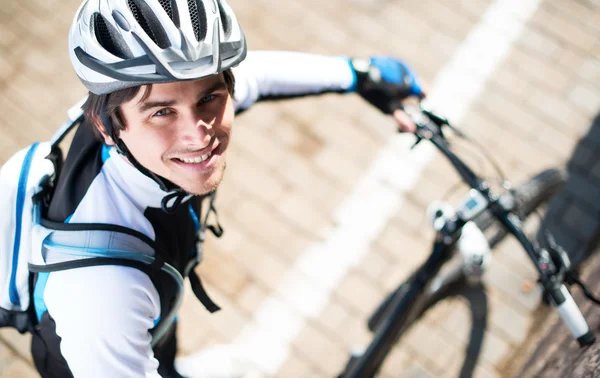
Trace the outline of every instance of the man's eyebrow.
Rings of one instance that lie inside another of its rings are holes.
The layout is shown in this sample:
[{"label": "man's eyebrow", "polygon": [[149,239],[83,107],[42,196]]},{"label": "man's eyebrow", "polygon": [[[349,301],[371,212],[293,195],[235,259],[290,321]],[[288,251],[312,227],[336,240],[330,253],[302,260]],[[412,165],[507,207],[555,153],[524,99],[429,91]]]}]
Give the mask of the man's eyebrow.
[{"label": "man's eyebrow", "polygon": [[[177,100],[171,100],[169,101],[147,101],[141,104],[139,108],[141,113],[145,112],[150,109],[160,107],[169,107],[177,104]],[[199,93],[198,100],[213,92],[221,90],[227,89],[227,84],[222,81],[216,83],[212,86],[204,90]]]},{"label": "man's eyebrow", "polygon": [[227,89],[227,84],[223,81],[219,81],[212,86],[205,90],[201,92],[199,98],[201,98],[213,92],[220,90]]},{"label": "man's eyebrow", "polygon": [[140,105],[140,111],[141,113],[145,112],[150,109],[158,107],[169,107],[174,105],[178,102],[174,100],[169,100],[171,101],[149,101],[145,102]]}]

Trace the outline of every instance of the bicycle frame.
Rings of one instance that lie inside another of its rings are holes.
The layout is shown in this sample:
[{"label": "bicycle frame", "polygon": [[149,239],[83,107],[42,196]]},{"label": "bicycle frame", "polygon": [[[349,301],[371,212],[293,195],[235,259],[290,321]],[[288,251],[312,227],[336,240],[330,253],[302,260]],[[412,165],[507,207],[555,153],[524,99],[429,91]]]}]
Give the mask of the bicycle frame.
[{"label": "bicycle frame", "polygon": [[[486,181],[480,178],[458,157],[452,152],[441,130],[443,125],[449,125],[445,119],[427,110],[421,108],[419,114],[410,114],[417,127],[417,143],[424,139],[430,141],[451,163],[465,183],[478,192],[487,202],[487,209],[520,243],[538,271],[542,285],[550,296],[562,319],[581,346],[593,344],[595,339],[580,311],[557,273],[557,270],[551,259],[542,259],[542,250],[534,245],[522,230],[520,219],[501,204],[498,197],[492,193]],[[421,294],[429,288],[442,267],[454,254],[459,239],[467,222],[459,217],[453,219],[445,222],[443,226],[437,233],[432,252],[425,262],[412,276],[408,288],[399,287],[403,292],[396,291],[389,296],[380,308],[385,308],[386,315],[376,328],[373,340],[361,356],[351,361],[341,378],[371,378],[376,374],[385,358],[408,324],[422,314],[426,301]]]}]

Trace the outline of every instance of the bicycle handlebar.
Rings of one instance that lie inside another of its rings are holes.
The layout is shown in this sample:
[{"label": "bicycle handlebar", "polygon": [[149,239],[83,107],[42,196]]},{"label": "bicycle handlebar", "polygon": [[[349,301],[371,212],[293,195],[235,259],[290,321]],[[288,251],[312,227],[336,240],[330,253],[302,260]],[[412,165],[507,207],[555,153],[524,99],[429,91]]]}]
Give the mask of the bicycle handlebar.
[{"label": "bicycle handlebar", "polygon": [[487,208],[493,215],[520,243],[534,264],[540,276],[541,283],[552,299],[553,305],[557,308],[564,323],[581,346],[593,344],[595,337],[590,330],[580,310],[568,290],[557,277],[557,270],[551,260],[540,262],[540,248],[533,244],[522,229],[521,222],[516,214],[502,205],[498,197],[491,192],[488,183],[479,177],[457,156],[450,149],[449,144],[442,131],[443,126],[451,127],[450,123],[444,118],[420,106],[416,112],[411,109],[404,110],[418,127],[415,133],[417,140],[416,145],[423,140],[429,140],[451,163],[466,184],[481,194],[487,202]]}]

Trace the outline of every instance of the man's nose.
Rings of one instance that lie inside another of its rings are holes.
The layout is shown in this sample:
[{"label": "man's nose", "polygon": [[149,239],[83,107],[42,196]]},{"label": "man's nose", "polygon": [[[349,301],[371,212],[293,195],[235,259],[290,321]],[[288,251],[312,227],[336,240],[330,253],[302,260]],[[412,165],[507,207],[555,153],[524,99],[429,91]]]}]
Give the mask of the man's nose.
[{"label": "man's nose", "polygon": [[215,134],[214,119],[210,120],[200,115],[196,114],[191,116],[186,122],[185,131],[186,136],[191,139],[200,140],[207,143]]}]

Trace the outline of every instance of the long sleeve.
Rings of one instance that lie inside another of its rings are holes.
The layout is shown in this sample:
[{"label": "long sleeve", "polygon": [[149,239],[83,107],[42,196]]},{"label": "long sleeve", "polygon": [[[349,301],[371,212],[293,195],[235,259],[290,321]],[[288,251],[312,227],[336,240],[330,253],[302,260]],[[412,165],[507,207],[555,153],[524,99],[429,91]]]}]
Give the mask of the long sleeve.
[{"label": "long sleeve", "polygon": [[236,79],[234,103],[237,112],[247,109],[256,102],[262,100],[295,97],[330,92],[345,92],[354,85],[355,76],[348,62],[348,58],[339,56],[327,56],[304,53],[281,51],[249,51],[246,59],[237,67],[232,70]]},{"label": "long sleeve", "polygon": [[158,370],[158,361],[154,358],[151,345],[151,336],[149,332],[160,313],[160,300],[157,292],[148,276],[144,273],[133,268],[117,266],[99,266],[53,272],[49,275],[44,295],[48,313],[55,321],[57,335],[61,337],[60,350],[75,377],[122,377],[159,378]]}]

